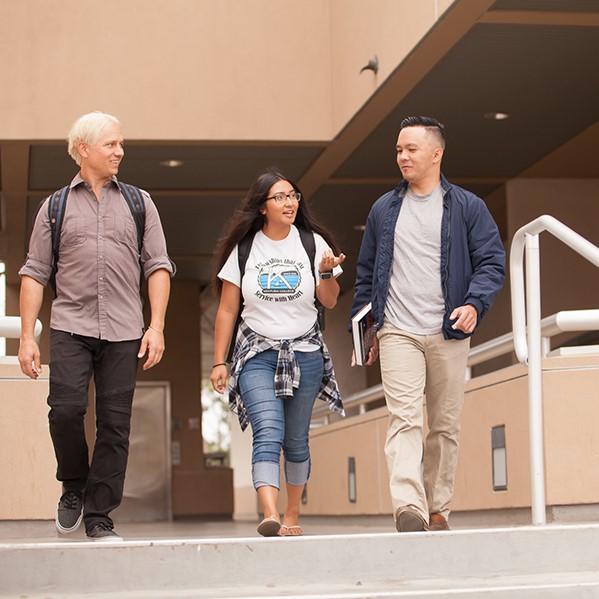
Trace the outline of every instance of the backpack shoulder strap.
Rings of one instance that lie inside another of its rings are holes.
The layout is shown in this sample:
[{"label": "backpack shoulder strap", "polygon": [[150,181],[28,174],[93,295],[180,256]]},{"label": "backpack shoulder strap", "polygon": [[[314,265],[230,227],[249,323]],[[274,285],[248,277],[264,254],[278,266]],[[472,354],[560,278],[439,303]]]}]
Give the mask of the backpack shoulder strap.
[{"label": "backpack shoulder strap", "polygon": [[50,197],[48,204],[48,215],[51,229],[52,251],[54,256],[55,268],[58,261],[58,253],[60,242],[60,236],[66,208],[66,203],[70,189],[69,184],[53,193]]},{"label": "backpack shoulder strap", "polygon": [[233,356],[234,348],[244,303],[242,288],[242,281],[247,261],[249,257],[255,234],[250,232],[238,243],[238,263],[240,271],[240,281],[239,285],[240,295],[239,309],[233,330],[226,359],[227,362],[231,362]]},{"label": "backpack shoulder strap", "polygon": [[316,252],[314,233],[298,226],[301,241],[304,248],[309,258],[311,271],[316,283],[318,283],[315,273],[314,268],[314,263]]},{"label": "backpack shoulder strap", "polygon": [[141,255],[145,226],[145,204],[140,189],[132,185],[120,182],[118,182],[118,186],[130,209],[137,229],[138,243],[138,249]]},{"label": "backpack shoulder strap", "polygon": [[53,261],[52,270],[48,281],[56,296],[56,274],[58,267],[60,239],[62,226],[66,209],[66,203],[70,189],[70,184],[52,193],[48,202],[48,214],[50,226]]},{"label": "backpack shoulder strap", "polygon": [[[302,244],[309,258],[310,266],[312,274],[315,280],[315,291],[318,284],[314,267],[314,262],[316,254],[315,240],[314,233],[305,229],[298,227]],[[318,313],[318,321],[321,331],[324,331],[325,327],[325,308],[315,295],[315,303]]]},{"label": "backpack shoulder strap", "polygon": [[240,273],[240,282],[239,286],[240,292],[240,307],[238,317],[238,321],[241,314],[244,302],[242,290],[242,281],[245,271],[246,264],[249,257],[255,234],[255,233],[250,232],[238,243],[238,262]]},{"label": "backpack shoulder strap", "polygon": [[253,243],[254,235],[253,233],[249,233],[239,242],[238,247],[238,261],[240,272],[240,290],[241,288],[241,280],[245,272],[246,265],[251,249]]}]

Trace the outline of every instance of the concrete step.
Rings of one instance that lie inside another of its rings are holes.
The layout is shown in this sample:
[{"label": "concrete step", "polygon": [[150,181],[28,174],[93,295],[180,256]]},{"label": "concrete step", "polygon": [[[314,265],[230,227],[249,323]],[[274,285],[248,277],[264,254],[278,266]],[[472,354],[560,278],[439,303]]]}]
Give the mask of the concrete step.
[{"label": "concrete step", "polygon": [[299,598],[424,597],[490,597],[494,599],[520,597],[599,597],[599,525],[548,526],[456,531],[438,533],[326,535],[290,538],[182,539],[93,543],[85,541],[68,542],[0,543],[0,596],[33,599],[177,599],[275,597]]}]

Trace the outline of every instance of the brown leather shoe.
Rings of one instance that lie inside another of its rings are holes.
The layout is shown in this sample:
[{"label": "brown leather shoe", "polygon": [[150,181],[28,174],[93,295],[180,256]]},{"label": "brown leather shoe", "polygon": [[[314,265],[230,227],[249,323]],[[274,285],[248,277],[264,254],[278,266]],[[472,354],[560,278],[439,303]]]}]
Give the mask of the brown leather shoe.
[{"label": "brown leather shoe", "polygon": [[444,531],[451,530],[446,519],[444,516],[438,513],[430,514],[430,518],[429,531]]},{"label": "brown leather shoe", "polygon": [[396,522],[396,528],[398,532],[418,532],[426,530],[426,523],[417,511],[411,507],[408,506],[398,509],[395,520]]}]

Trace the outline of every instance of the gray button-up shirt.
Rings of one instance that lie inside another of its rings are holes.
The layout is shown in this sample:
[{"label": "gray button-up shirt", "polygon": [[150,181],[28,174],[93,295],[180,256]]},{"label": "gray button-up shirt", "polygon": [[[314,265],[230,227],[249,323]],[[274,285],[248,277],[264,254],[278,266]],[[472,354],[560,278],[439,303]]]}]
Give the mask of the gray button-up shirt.
[{"label": "gray button-up shirt", "polygon": [[[142,191],[145,204],[145,227],[141,257],[138,250],[137,230],[130,208],[118,189],[115,177],[103,187],[99,202],[88,183],[78,174],[71,183],[60,238],[58,268],[56,274],[57,297],[53,300],[50,326],[54,329],[111,341],[138,340],[143,334],[144,328],[140,290],[140,261],[146,279],[157,269],[166,269],[173,277],[175,268],[167,253],[166,242],[157,209],[147,192]],[[28,256],[18,275],[31,277],[44,286],[49,282],[54,260],[51,245],[51,233],[47,198],[43,203],[37,216],[31,237]]]}]

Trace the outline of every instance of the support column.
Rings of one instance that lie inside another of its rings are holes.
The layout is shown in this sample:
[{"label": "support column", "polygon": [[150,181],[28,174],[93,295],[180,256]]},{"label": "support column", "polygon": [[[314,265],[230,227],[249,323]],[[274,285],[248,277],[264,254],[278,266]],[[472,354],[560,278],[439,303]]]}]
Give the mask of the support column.
[{"label": "support column", "polygon": [[[2,188],[1,224],[0,237],[0,259],[6,263],[6,315],[19,315],[19,294],[20,280],[17,273],[24,260],[27,249],[27,209],[29,158],[30,144],[25,141],[13,141],[0,143],[0,164]],[[7,340],[7,355],[16,354],[18,349],[18,340]]]}]

